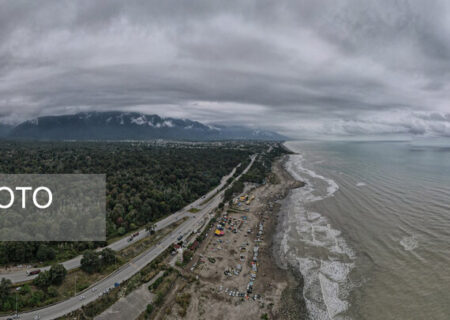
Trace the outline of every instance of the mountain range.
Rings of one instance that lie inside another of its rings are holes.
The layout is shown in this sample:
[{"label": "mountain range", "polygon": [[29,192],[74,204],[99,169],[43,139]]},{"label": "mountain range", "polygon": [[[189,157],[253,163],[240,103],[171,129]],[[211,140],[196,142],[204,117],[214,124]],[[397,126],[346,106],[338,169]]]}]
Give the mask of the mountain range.
[{"label": "mountain range", "polygon": [[257,130],[241,126],[208,125],[187,119],[166,118],[155,115],[149,115],[133,112],[113,112],[87,112],[69,115],[39,117],[35,119],[26,121],[14,127],[0,126],[0,136],[11,139],[56,140],[148,140],[157,139],[199,141],[226,140],[263,140],[282,141],[288,138],[275,132],[264,130]]}]

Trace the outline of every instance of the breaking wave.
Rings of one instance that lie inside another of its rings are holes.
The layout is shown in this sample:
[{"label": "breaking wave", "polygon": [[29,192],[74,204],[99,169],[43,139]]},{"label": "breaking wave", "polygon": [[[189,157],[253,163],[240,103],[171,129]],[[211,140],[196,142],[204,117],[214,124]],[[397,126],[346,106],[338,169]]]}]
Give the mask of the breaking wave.
[{"label": "breaking wave", "polygon": [[347,244],[340,231],[333,228],[327,218],[318,212],[307,210],[304,205],[333,196],[339,187],[335,181],[322,176],[303,166],[304,158],[300,155],[291,155],[289,160],[286,164],[286,168],[293,177],[306,183],[305,187],[293,190],[283,206],[287,212],[285,223],[287,230],[280,242],[282,252],[291,265],[298,267],[304,278],[304,286],[303,293],[307,307],[312,319],[328,320],[343,319],[349,319],[344,315],[350,306],[346,299],[351,288],[349,275],[354,266],[355,255],[353,251]]}]

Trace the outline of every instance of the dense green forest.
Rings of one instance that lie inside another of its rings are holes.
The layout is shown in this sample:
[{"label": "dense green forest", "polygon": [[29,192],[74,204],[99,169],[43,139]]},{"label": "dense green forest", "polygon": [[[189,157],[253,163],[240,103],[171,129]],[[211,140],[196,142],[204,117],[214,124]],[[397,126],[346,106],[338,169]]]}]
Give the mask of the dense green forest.
[{"label": "dense green forest", "polygon": [[[240,163],[248,163],[249,155],[267,148],[263,143],[244,144],[232,143],[209,144],[203,143],[134,143],[74,142],[15,142],[1,141],[0,146],[0,173],[106,173],[107,181],[107,234],[109,238],[122,235],[141,226],[159,219],[179,209],[203,195],[219,183],[220,179]],[[14,242],[2,242],[0,246],[0,264],[58,260],[67,258],[87,249],[91,249],[104,244],[87,242],[70,243]]]},{"label": "dense green forest", "polygon": [[[145,144],[113,144],[75,143],[41,144],[33,145],[10,143],[0,143],[0,151],[2,151],[1,171],[9,173],[66,173],[70,172],[91,173],[105,172],[107,176],[108,222],[110,235],[117,235],[159,218],[198,198],[219,183],[222,176],[230,172],[237,164],[241,163],[233,177],[238,177],[250,162],[249,155],[259,153],[251,169],[238,180],[229,179],[224,202],[231,200],[233,196],[242,192],[245,182],[264,183],[270,176],[272,161],[287,152],[277,144],[269,148],[267,144],[233,144],[217,146],[208,144],[188,145],[149,146]],[[100,252],[91,250],[105,243],[83,242],[48,243],[40,242],[2,242],[0,246],[0,259],[3,264],[23,262],[62,260],[83,252],[80,269],[87,274],[96,274],[116,262],[115,253],[110,249],[104,249]],[[73,290],[63,287],[67,272],[61,264],[53,263],[49,271],[43,271],[31,282],[16,289],[9,280],[0,279],[0,311],[12,312],[17,304],[19,309],[41,306],[57,301],[59,295],[66,290]],[[147,207],[143,207],[148,197],[154,197]],[[124,209],[114,212],[119,204]],[[181,200],[171,201],[177,194]]]}]

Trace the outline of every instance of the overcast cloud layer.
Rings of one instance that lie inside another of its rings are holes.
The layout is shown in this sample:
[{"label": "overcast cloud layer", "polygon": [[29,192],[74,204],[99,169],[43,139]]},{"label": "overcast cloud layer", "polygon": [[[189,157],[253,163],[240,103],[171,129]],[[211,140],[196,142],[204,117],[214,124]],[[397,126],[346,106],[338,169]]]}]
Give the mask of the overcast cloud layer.
[{"label": "overcast cloud layer", "polygon": [[207,122],[242,124],[272,129],[294,137],[325,135],[337,136],[406,134],[423,136],[450,136],[450,1],[210,1],[0,1],[0,121],[11,123],[44,115],[63,114],[94,110],[127,110],[186,118]]}]

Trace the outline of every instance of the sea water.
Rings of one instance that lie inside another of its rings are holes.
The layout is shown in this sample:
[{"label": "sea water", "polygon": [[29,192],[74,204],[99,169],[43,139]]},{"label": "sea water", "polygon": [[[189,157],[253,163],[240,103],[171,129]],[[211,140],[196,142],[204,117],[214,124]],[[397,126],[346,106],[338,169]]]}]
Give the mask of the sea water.
[{"label": "sea water", "polygon": [[281,235],[280,248],[284,260],[301,272],[305,280],[303,294],[311,319],[450,319],[450,148],[435,146],[419,146],[406,142],[287,142],[286,146],[298,154],[290,155],[285,167],[295,178],[307,182],[305,187],[292,190],[282,205],[284,231]]}]

